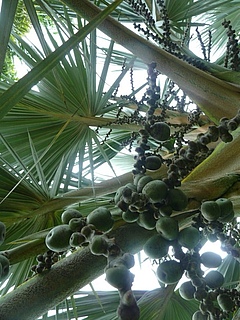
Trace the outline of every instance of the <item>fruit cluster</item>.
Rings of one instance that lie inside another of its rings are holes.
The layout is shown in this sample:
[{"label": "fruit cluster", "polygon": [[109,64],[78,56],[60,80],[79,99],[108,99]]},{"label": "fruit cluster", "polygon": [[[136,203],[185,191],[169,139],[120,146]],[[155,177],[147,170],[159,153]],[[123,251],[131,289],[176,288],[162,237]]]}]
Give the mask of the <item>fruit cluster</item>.
[{"label": "fruit cluster", "polygon": [[[103,233],[108,231],[112,228],[114,221],[110,212],[106,207],[98,207],[90,213],[87,217],[83,217],[83,216],[78,210],[74,209],[68,209],[63,212],[61,216],[62,224],[54,227],[49,232],[46,237],[45,242],[47,247],[51,250],[58,253],[66,251],[74,247],[78,247],[82,245],[88,245],[90,242],[90,247],[93,253],[98,254],[96,253],[102,254],[106,250],[104,249],[105,239]],[[97,252],[100,250],[101,248],[101,252]]]},{"label": "fruit cluster", "polygon": [[114,199],[115,203],[122,211],[122,219],[129,223],[136,222],[141,226],[149,230],[153,229],[160,224],[160,221],[164,220],[163,217],[167,218],[171,221],[176,221],[171,218],[170,217],[173,211],[181,211],[185,209],[188,203],[188,199],[181,189],[175,188],[169,189],[166,183],[161,180],[153,180],[150,176],[142,174],[137,174],[134,178],[134,183],[129,183],[126,185],[119,188],[116,193]]},{"label": "fruit cluster", "polygon": [[51,269],[52,265],[58,261],[59,259],[59,254],[61,253],[53,252],[52,250],[48,250],[43,254],[39,254],[36,258],[36,259],[38,263],[37,264],[32,266],[31,270],[35,273],[41,273],[45,270],[47,270]]},{"label": "fruit cluster", "polygon": [[107,257],[108,261],[107,265],[105,269],[106,280],[109,284],[118,289],[120,297],[120,302],[117,310],[118,318],[121,320],[129,320],[127,319],[135,320],[139,320],[140,312],[136,302],[135,298],[131,289],[134,276],[129,269],[133,267],[135,263],[133,254],[127,253],[123,253],[121,249],[115,244],[110,244],[108,248],[108,252]]},{"label": "fruit cluster", "polygon": [[[5,280],[7,277],[9,273],[10,265],[9,259],[7,257],[4,253],[5,252],[0,252],[0,282]],[[6,227],[4,223],[0,221],[0,246],[1,246],[5,239],[6,235]]]}]

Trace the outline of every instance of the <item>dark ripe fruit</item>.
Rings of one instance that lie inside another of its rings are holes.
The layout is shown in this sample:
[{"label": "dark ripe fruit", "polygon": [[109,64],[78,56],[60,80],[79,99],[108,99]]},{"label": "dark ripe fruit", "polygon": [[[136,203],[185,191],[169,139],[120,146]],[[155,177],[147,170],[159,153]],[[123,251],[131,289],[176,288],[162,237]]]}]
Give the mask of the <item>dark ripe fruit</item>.
[{"label": "dark ripe fruit", "polygon": [[231,298],[229,294],[226,294],[222,293],[224,294],[219,294],[217,297],[217,301],[219,305],[222,310],[227,312],[232,311],[235,305],[234,301]]},{"label": "dark ripe fruit", "polygon": [[9,261],[4,255],[0,254],[0,281],[2,281],[8,276],[9,272],[10,263]]},{"label": "dark ripe fruit", "polygon": [[86,239],[84,235],[82,233],[78,232],[74,232],[71,236],[69,242],[69,243],[71,247],[75,247],[80,246],[84,241],[85,243]]},{"label": "dark ripe fruit", "polygon": [[143,249],[145,253],[149,258],[154,259],[160,259],[165,256],[167,255],[170,243],[159,234],[155,235],[152,236],[152,237],[148,239],[146,243],[144,244]]},{"label": "dark ripe fruit", "polygon": [[155,228],[156,224],[156,219],[154,217],[152,212],[148,211],[145,212],[141,213],[140,213],[138,217],[137,223],[142,227],[148,230],[153,230]]},{"label": "dark ripe fruit", "polygon": [[222,274],[219,271],[213,270],[209,272],[208,273],[204,278],[205,281],[207,286],[208,286],[212,289],[218,288],[222,286],[224,282],[224,278]]},{"label": "dark ripe fruit", "polygon": [[168,240],[174,240],[178,237],[179,231],[178,221],[173,218],[165,216],[159,218],[156,223],[156,229],[158,233],[162,235],[162,237],[163,237]]},{"label": "dark ripe fruit", "polygon": [[154,171],[154,170],[158,170],[161,166],[162,162],[160,157],[152,155],[153,156],[150,156],[146,157],[146,160],[145,165],[146,169]]},{"label": "dark ripe fruit", "polygon": [[[216,200],[216,202],[218,205],[220,209],[220,216],[218,220],[224,222],[228,222],[228,218],[234,217],[234,211],[232,201],[226,198],[220,198]],[[227,221],[224,220],[227,219]],[[230,222],[232,220],[231,218]]]},{"label": "dark ripe fruit", "polygon": [[90,249],[93,254],[98,255],[106,255],[108,251],[109,246],[107,241],[105,237],[106,236],[100,235],[94,235],[92,239],[90,245]]},{"label": "dark ripe fruit", "polygon": [[162,122],[155,122],[150,128],[149,132],[152,138],[153,138],[158,141],[165,141],[169,139],[170,137],[170,128],[166,123]]},{"label": "dark ripe fruit", "polygon": [[134,277],[134,276],[128,269],[128,268],[122,265],[122,266],[113,267],[106,270],[105,274],[106,276],[106,281],[111,285],[119,290],[125,290],[123,291],[130,290]]},{"label": "dark ripe fruit", "polygon": [[144,176],[140,178],[137,184],[137,192],[142,192],[142,191],[144,187],[148,182],[153,181],[152,177],[147,175],[144,175]]},{"label": "dark ripe fruit", "polygon": [[187,207],[188,203],[188,199],[185,193],[180,189],[173,188],[175,189],[170,189],[168,192],[167,199],[168,205],[172,207],[173,210],[178,211],[184,210]]},{"label": "dark ripe fruit", "polygon": [[205,219],[209,221],[213,221],[217,220],[220,216],[220,208],[216,201],[206,201],[202,203],[201,208],[201,212]]},{"label": "dark ripe fruit", "polygon": [[198,230],[194,227],[190,226],[183,229],[179,232],[178,241],[180,245],[186,248],[191,249],[192,249],[199,243],[200,239],[200,234]]},{"label": "dark ripe fruit", "polygon": [[221,256],[213,252],[204,252],[201,256],[201,262],[205,267],[210,268],[216,268],[220,266],[222,262],[222,260]]},{"label": "dark ripe fruit", "polygon": [[182,268],[179,262],[178,262],[174,260],[171,260],[167,261],[160,263],[156,271],[157,276],[160,282],[162,282],[166,284],[173,284],[177,282],[181,279],[183,272]]},{"label": "dark ripe fruit", "polygon": [[73,233],[68,224],[62,224],[51,229],[47,235],[45,241],[47,247],[51,250],[57,252],[62,252],[67,250],[71,248],[70,247],[69,241],[72,234]]},{"label": "dark ripe fruit", "polygon": [[179,293],[182,298],[186,300],[190,300],[194,298],[194,294],[196,290],[196,289],[193,285],[191,281],[187,281],[187,282],[182,283],[180,287],[179,288]]},{"label": "dark ripe fruit", "polygon": [[155,203],[163,201],[167,196],[168,188],[167,186],[163,181],[159,180],[154,180],[147,183],[142,190],[142,193],[146,195],[146,196],[151,202]]},{"label": "dark ripe fruit", "polygon": [[208,315],[201,314],[203,313],[201,311],[197,311],[193,314],[192,319],[193,320],[208,320]]},{"label": "dark ripe fruit", "polygon": [[93,224],[96,228],[97,229],[102,231],[105,232],[109,231],[112,227],[114,223],[114,221],[112,218],[111,212],[105,207],[98,207],[98,208],[92,211],[87,217],[87,224]]},{"label": "dark ripe fruit", "polygon": [[70,229],[74,232],[80,232],[81,230],[86,224],[85,220],[82,218],[73,218],[69,221],[68,225],[69,224]]},{"label": "dark ripe fruit", "polygon": [[136,222],[139,216],[139,213],[134,211],[133,212],[129,210],[128,210],[122,213],[122,219],[127,222],[130,223]]},{"label": "dark ripe fruit", "polygon": [[66,210],[62,213],[61,218],[63,224],[68,224],[71,219],[74,218],[81,218],[82,216],[82,215],[78,210],[74,209],[68,209]]},{"label": "dark ripe fruit", "polygon": [[6,234],[6,228],[4,223],[0,221],[0,245],[4,242]]}]

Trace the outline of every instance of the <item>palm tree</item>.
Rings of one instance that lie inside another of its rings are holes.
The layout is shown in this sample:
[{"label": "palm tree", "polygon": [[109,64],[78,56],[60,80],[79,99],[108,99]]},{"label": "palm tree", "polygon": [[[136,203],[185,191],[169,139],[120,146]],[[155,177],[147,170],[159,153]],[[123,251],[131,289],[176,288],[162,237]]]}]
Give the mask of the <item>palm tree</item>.
[{"label": "palm tree", "polygon": [[[237,42],[239,1],[182,1],[180,6],[176,1],[125,1],[117,0],[110,4],[105,1],[97,1],[98,7],[88,0],[40,1],[24,0],[24,4],[39,44],[33,43],[14,30],[16,8],[23,3],[19,0],[3,1],[0,19],[1,29],[0,68],[2,68],[8,46],[30,70],[18,82],[3,74],[1,78],[0,115],[1,126],[0,167],[2,182],[1,186],[0,219],[7,227],[6,238],[1,247],[2,254],[10,261],[10,271],[1,289],[0,308],[1,319],[35,319],[56,306],[57,319],[86,316],[90,319],[114,319],[119,301],[119,292],[89,294],[85,297],[72,296],[81,288],[103,273],[106,265],[106,256],[92,254],[90,248],[81,246],[71,254],[62,253],[60,260],[49,269],[33,276],[31,270],[36,261],[36,257],[47,251],[45,239],[52,228],[62,224],[61,215],[64,210],[70,208],[78,209],[85,218],[99,206],[109,209],[114,220],[114,225],[108,236],[125,252],[137,253],[155,232],[152,228],[143,228],[137,223],[127,223],[122,217],[122,210],[112,201],[118,188],[133,182],[133,169],[138,173],[136,150],[141,132],[152,121],[166,121],[172,130],[170,139],[163,143],[149,138],[150,152],[164,159],[164,164],[157,170],[148,170],[147,174],[154,179],[167,179],[171,161],[181,149],[187,148],[186,141],[200,139],[212,127],[228,125],[229,120],[221,118],[236,119],[239,108],[239,51]],[[232,132],[211,144],[212,152],[207,148],[204,159],[199,158],[181,177],[181,189],[188,197],[188,206],[174,212],[173,219],[178,222],[181,229],[188,227],[199,212],[203,200],[215,200],[221,197],[230,199],[233,204],[236,217],[239,210],[238,182],[239,178],[239,129],[233,128]],[[175,283],[150,292],[134,292],[141,312],[141,319],[190,319],[200,305],[196,299],[185,301],[175,289]],[[239,279],[239,252],[235,243],[230,253],[219,268],[224,275],[226,291],[237,287]],[[200,42],[203,53],[202,60],[188,49],[194,26],[199,28],[195,33]],[[233,240],[239,241],[239,229],[237,223],[226,224],[224,231],[226,235],[230,233]],[[137,88],[134,84],[134,74],[138,69],[144,70],[146,77]],[[106,163],[111,173],[107,180],[97,174],[97,169]],[[219,56],[215,63],[210,62],[210,53],[220,47]],[[159,73],[166,76],[160,82],[160,93],[155,81]],[[151,89],[157,93],[157,100],[151,102],[148,96]],[[129,74],[130,91],[126,92],[126,78]],[[136,97],[143,90],[148,90],[141,100]],[[126,145],[132,150],[131,157],[124,152]],[[118,72],[113,81],[109,76],[117,68]],[[131,31],[130,25],[134,22],[138,33]],[[124,161],[123,174],[116,172]],[[118,49],[117,43],[129,51]],[[236,308],[233,316],[237,318],[239,313]],[[65,308],[66,312],[61,315],[60,308]],[[226,44],[227,59],[223,50]],[[99,33],[96,28],[104,33],[108,38]],[[123,94],[118,93],[123,86]]]}]

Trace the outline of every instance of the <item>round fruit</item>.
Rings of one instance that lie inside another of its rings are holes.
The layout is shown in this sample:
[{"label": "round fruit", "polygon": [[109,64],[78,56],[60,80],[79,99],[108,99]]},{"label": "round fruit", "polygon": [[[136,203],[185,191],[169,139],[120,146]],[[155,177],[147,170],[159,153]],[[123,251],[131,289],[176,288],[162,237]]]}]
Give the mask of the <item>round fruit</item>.
[{"label": "round fruit", "polygon": [[106,255],[108,251],[109,246],[107,241],[105,237],[101,235],[94,235],[92,239],[90,245],[90,249],[93,254],[98,255]]},{"label": "round fruit", "polygon": [[169,139],[170,137],[170,127],[164,122],[155,122],[150,128],[149,133],[155,140],[160,141],[165,141]]},{"label": "round fruit", "polygon": [[197,311],[193,314],[192,319],[193,320],[207,320],[208,319],[208,315],[201,314],[203,313],[201,311]]},{"label": "round fruit", "polygon": [[82,233],[78,232],[74,232],[71,236],[69,242],[69,243],[71,247],[75,247],[80,246],[84,241],[85,243],[86,239],[84,235]]},{"label": "round fruit", "polygon": [[0,221],[0,245],[4,242],[6,234],[6,229],[5,224]]},{"label": "round fruit", "polygon": [[179,288],[179,293],[182,298],[186,300],[189,300],[194,299],[194,293],[196,292],[196,288],[193,285],[191,281],[187,281],[187,282],[182,283],[180,287]]},{"label": "round fruit", "polygon": [[9,261],[4,255],[0,254],[0,281],[2,281],[7,277],[9,273],[9,269],[10,265]]},{"label": "round fruit", "polygon": [[174,260],[170,260],[160,263],[159,265],[156,272],[158,278],[160,282],[162,282],[166,284],[173,284],[177,282],[181,279],[183,272],[182,268],[179,262],[178,262]]},{"label": "round fruit", "polygon": [[81,230],[86,224],[85,220],[82,218],[72,218],[69,222],[69,226],[72,231],[75,232],[80,232]]},{"label": "round fruit", "polygon": [[218,288],[222,286],[224,282],[224,278],[222,274],[219,272],[215,270],[213,270],[209,272],[208,273],[204,278],[207,286],[208,286],[212,289]]},{"label": "round fruit", "polygon": [[159,218],[156,223],[156,228],[157,232],[161,234],[162,236],[163,237],[168,240],[173,240],[177,238],[179,233],[179,229],[177,220],[174,220],[176,219],[169,217],[165,216]]},{"label": "round fruit", "polygon": [[199,243],[200,239],[200,234],[198,230],[194,227],[190,226],[183,229],[179,232],[178,241],[180,245],[186,248],[191,249],[192,249]]},{"label": "round fruit", "polygon": [[142,227],[148,230],[153,230],[155,228],[156,224],[156,219],[154,217],[152,212],[145,211],[147,212],[140,213],[138,217],[137,223]]},{"label": "round fruit", "polygon": [[128,268],[122,265],[123,266],[110,267],[112,268],[107,269],[105,273],[106,277],[106,281],[111,285],[119,290],[123,290],[125,291],[130,290],[134,277],[134,276],[128,269]]},{"label": "round fruit", "polygon": [[165,199],[166,199],[167,195],[168,188],[166,184],[163,181],[159,180],[154,180],[149,182],[143,187],[142,192],[142,193],[146,195],[149,200],[154,203],[160,202]]},{"label": "round fruit", "polygon": [[138,182],[140,179],[141,178],[146,175],[143,173],[139,173],[135,175],[133,181],[133,183],[136,187],[138,183]]},{"label": "round fruit", "polygon": [[81,232],[85,237],[86,239],[90,240],[93,236],[95,232],[93,228],[90,227],[90,225],[88,225],[84,226],[81,230]]},{"label": "round fruit", "polygon": [[154,171],[154,170],[158,170],[161,167],[162,163],[161,158],[157,156],[153,156],[155,155],[146,157],[145,165],[146,169]]},{"label": "round fruit", "polygon": [[93,224],[96,228],[97,229],[102,231],[105,232],[109,231],[112,227],[114,223],[114,221],[112,218],[111,212],[105,207],[98,207],[98,208],[92,211],[87,217],[87,224]]},{"label": "round fruit", "polygon": [[224,294],[219,294],[217,297],[217,301],[219,305],[222,310],[227,312],[232,311],[233,307],[234,309],[235,304],[234,302],[228,294],[226,294],[222,293]]},{"label": "round fruit", "polygon": [[216,268],[220,266],[222,262],[222,260],[221,256],[213,252],[204,252],[201,256],[201,262],[205,267],[210,268]]},{"label": "round fruit", "polygon": [[173,211],[171,206],[167,205],[164,205],[159,208],[159,213],[163,216],[171,216],[172,212]]},{"label": "round fruit", "polygon": [[171,189],[168,191],[167,202],[168,200],[168,205],[172,207],[173,210],[178,211],[184,210],[187,207],[188,203],[188,199],[185,193],[180,189],[179,189],[173,188],[175,189]]},{"label": "round fruit", "polygon": [[126,210],[128,211],[123,212],[122,215],[122,219],[127,222],[130,223],[136,222],[139,216],[139,213],[134,211]]},{"label": "round fruit", "polygon": [[159,234],[155,235],[152,236],[152,237],[148,239],[146,243],[144,244],[143,249],[145,253],[149,258],[154,259],[159,259],[167,255],[169,247],[169,241],[168,241],[165,239]]},{"label": "round fruit", "polygon": [[220,216],[218,220],[222,222],[230,222],[234,217],[234,211],[232,201],[226,198],[220,198],[216,200],[216,203],[219,205],[220,209]]},{"label": "round fruit", "polygon": [[152,177],[147,175],[144,175],[144,176],[140,178],[137,184],[137,192],[142,192],[142,191],[144,187],[148,182],[153,181]]},{"label": "round fruit", "polygon": [[201,212],[205,219],[209,221],[213,221],[217,220],[220,216],[220,208],[216,201],[206,201],[202,203],[201,208]]},{"label": "round fruit", "polygon": [[128,268],[128,269],[132,268],[135,264],[134,255],[133,255],[129,253],[124,253],[123,255],[118,258],[114,258],[111,264],[110,263],[111,267],[124,266]]},{"label": "round fruit", "polygon": [[70,249],[70,246],[69,241],[72,234],[73,233],[68,224],[62,224],[51,229],[47,235],[45,241],[47,247],[51,250],[57,252],[61,252]]},{"label": "round fruit", "polygon": [[122,196],[122,192],[125,187],[126,186],[122,186],[118,188],[115,194],[114,199],[115,204],[116,204],[120,201]]},{"label": "round fruit", "polygon": [[74,209],[68,209],[66,210],[62,213],[61,218],[63,224],[68,224],[71,219],[74,218],[81,218],[82,216],[82,215],[78,210]]}]

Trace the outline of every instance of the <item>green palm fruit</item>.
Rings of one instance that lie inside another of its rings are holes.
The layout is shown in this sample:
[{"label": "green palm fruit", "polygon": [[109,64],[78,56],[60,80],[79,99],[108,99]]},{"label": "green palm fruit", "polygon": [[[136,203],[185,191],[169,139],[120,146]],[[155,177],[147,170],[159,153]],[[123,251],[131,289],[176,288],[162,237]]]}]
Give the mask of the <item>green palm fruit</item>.
[{"label": "green palm fruit", "polygon": [[81,233],[84,235],[87,240],[91,240],[91,239],[93,236],[95,232],[95,230],[89,225],[84,226],[81,230]]},{"label": "green palm fruit", "polygon": [[109,246],[107,239],[104,235],[94,235],[92,239],[91,240],[90,245],[90,249],[93,254],[98,255],[107,255]]},{"label": "green palm fruit", "polygon": [[186,300],[189,300],[194,299],[194,294],[196,291],[195,285],[194,287],[191,281],[187,281],[187,282],[182,283],[180,287],[179,288],[179,293],[182,298]]},{"label": "green palm fruit", "polygon": [[111,285],[119,290],[126,291],[131,289],[132,284],[134,277],[134,275],[130,272],[128,268],[122,265],[123,266],[110,267],[112,268],[107,269],[105,273],[106,277],[106,281]]},{"label": "green palm fruit", "polygon": [[96,229],[106,232],[108,231],[113,227],[114,221],[112,218],[111,212],[105,207],[98,207],[98,208],[92,211],[87,217],[87,224],[93,224],[96,228]]},{"label": "green palm fruit", "polygon": [[128,210],[122,213],[122,219],[127,222],[130,223],[136,222],[138,220],[139,214],[139,213],[135,211]]},{"label": "green palm fruit", "polygon": [[145,253],[149,258],[154,259],[160,259],[165,256],[167,255],[169,248],[170,242],[164,238],[159,234],[156,234],[147,240],[143,247],[143,249]]},{"label": "green palm fruit", "polygon": [[205,219],[209,221],[213,221],[217,220],[220,216],[220,208],[216,201],[209,200],[202,203],[201,208],[201,212]]},{"label": "green palm fruit", "polygon": [[74,218],[81,218],[82,216],[82,215],[78,210],[74,209],[68,209],[66,210],[62,213],[61,218],[63,224],[68,224],[71,219]]},{"label": "green palm fruit", "polygon": [[86,221],[82,218],[73,218],[69,221],[68,225],[69,224],[70,229],[74,232],[80,232],[83,227],[86,226]]},{"label": "green palm fruit", "polygon": [[208,315],[204,315],[201,311],[197,311],[193,314],[192,319],[193,320],[206,320],[210,319],[208,317]]},{"label": "green palm fruit", "polygon": [[86,238],[85,237],[82,233],[78,232],[74,232],[71,236],[69,242],[69,243],[71,247],[75,247],[79,246],[83,243],[86,242]]},{"label": "green palm fruit", "polygon": [[161,167],[162,163],[162,161],[160,157],[154,155],[146,157],[145,165],[146,169],[153,171],[157,170]]},{"label": "green palm fruit", "polygon": [[171,189],[168,191],[167,200],[168,205],[172,207],[173,210],[177,211],[181,211],[185,209],[187,207],[188,203],[188,199],[185,193],[180,189],[174,188],[175,189]]},{"label": "green palm fruit", "polygon": [[165,284],[173,284],[179,281],[181,278],[183,274],[183,271],[180,263],[174,260],[170,260],[160,263],[159,265],[156,272],[158,278],[160,282],[162,282]]},{"label": "green palm fruit", "polygon": [[171,215],[173,211],[171,206],[169,205],[164,205],[159,208],[159,213],[163,216],[171,216]]},{"label": "green palm fruit", "polygon": [[218,288],[222,286],[224,282],[224,278],[222,274],[219,271],[213,270],[209,272],[208,273],[204,278],[206,285],[212,289],[214,289]]},{"label": "green palm fruit", "polygon": [[144,175],[144,176],[140,178],[137,184],[137,192],[142,192],[142,191],[144,187],[148,182],[153,181],[152,177],[147,175]]},{"label": "green palm fruit", "polygon": [[133,255],[129,253],[125,253],[121,256],[113,259],[112,263],[110,263],[110,266],[113,267],[122,266],[122,265],[128,268],[128,269],[132,268],[135,264],[134,255]]},{"label": "green palm fruit", "polygon": [[150,127],[149,132],[149,133],[152,137],[153,138],[158,141],[165,141],[169,139],[170,137],[170,127],[164,122],[156,122]]},{"label": "green palm fruit", "polygon": [[229,294],[224,293],[217,295],[217,301],[219,305],[222,310],[228,312],[232,311],[235,305],[234,301],[232,299],[229,295]]},{"label": "green palm fruit", "polygon": [[233,219],[234,215],[234,211],[232,201],[226,198],[220,198],[216,200],[216,203],[219,205],[220,209],[220,215],[218,219],[219,221],[224,222],[229,222]]},{"label": "green palm fruit", "polygon": [[138,183],[138,182],[140,179],[141,178],[146,175],[143,173],[139,173],[135,175],[133,181],[133,183],[136,187]]},{"label": "green palm fruit", "polygon": [[126,186],[122,186],[118,188],[115,194],[114,199],[115,204],[116,204],[120,201],[122,196],[122,192],[125,187]]},{"label": "green palm fruit", "polygon": [[205,267],[210,268],[216,268],[220,266],[222,262],[222,260],[221,256],[213,252],[204,252],[201,256],[201,262]]},{"label": "green palm fruit", "polygon": [[156,229],[158,233],[162,235],[165,239],[170,240],[170,241],[175,239],[178,237],[179,231],[178,221],[173,218],[165,216],[159,218],[156,223]]},{"label": "green palm fruit", "polygon": [[0,281],[1,281],[5,280],[9,273],[10,262],[9,262],[8,258],[1,254],[0,255]]},{"label": "green palm fruit", "polygon": [[153,230],[155,228],[156,224],[156,220],[152,212],[150,211],[145,211],[147,212],[140,213],[137,221],[138,225],[148,230]]},{"label": "green palm fruit", "polygon": [[166,199],[167,195],[168,189],[167,185],[162,181],[160,180],[154,180],[149,182],[143,187],[142,192],[142,193],[146,195],[147,198],[153,203],[161,202]]},{"label": "green palm fruit", "polygon": [[200,232],[194,227],[190,226],[183,229],[179,232],[178,241],[180,245],[184,247],[190,249],[192,249],[199,243],[200,239]]},{"label": "green palm fruit", "polygon": [[56,226],[50,230],[46,237],[45,242],[47,247],[51,250],[55,252],[62,252],[67,250],[71,248],[70,247],[69,241],[71,236],[73,232],[70,228],[68,224],[61,224],[63,225]]},{"label": "green palm fruit", "polygon": [[6,227],[4,223],[0,221],[0,245],[4,242],[6,234]]}]

